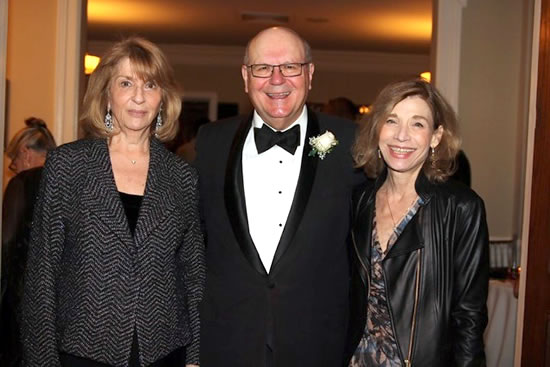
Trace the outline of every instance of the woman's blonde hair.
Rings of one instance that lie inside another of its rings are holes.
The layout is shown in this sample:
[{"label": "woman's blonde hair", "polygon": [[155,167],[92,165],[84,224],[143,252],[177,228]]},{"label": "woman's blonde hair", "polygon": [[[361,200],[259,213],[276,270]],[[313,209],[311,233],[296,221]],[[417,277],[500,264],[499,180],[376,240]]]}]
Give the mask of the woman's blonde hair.
[{"label": "woman's blonde hair", "polygon": [[81,117],[82,127],[87,134],[97,137],[109,137],[118,133],[116,127],[112,132],[106,129],[104,121],[107,110],[110,84],[121,61],[128,57],[131,66],[136,75],[144,81],[154,81],[160,88],[162,92],[162,108],[160,112],[163,124],[160,128],[155,130],[155,118],[151,123],[151,134],[155,133],[158,139],[162,141],[169,141],[176,136],[178,129],[178,119],[181,109],[180,92],[175,79],[173,70],[162,51],[155,45],[149,41],[138,37],[131,37],[117,43],[104,55],[95,71],[91,74],[83,103],[83,111]]},{"label": "woman's blonde hair", "polygon": [[368,176],[373,178],[379,175],[385,167],[384,160],[378,157],[378,148],[380,132],[389,115],[397,103],[411,96],[418,96],[426,102],[431,110],[434,123],[434,130],[441,126],[443,130],[441,141],[435,149],[434,155],[425,161],[422,168],[424,173],[430,181],[445,181],[456,170],[455,163],[455,158],[460,148],[461,140],[459,136],[457,118],[452,108],[436,88],[429,83],[420,79],[390,84],[383,89],[377,97],[366,119],[360,129],[352,150],[355,163],[357,167],[362,167]]},{"label": "woman's blonde hair", "polygon": [[45,154],[49,151],[55,149],[56,145],[54,137],[48,129],[46,123],[42,119],[31,117],[25,120],[26,127],[18,131],[9,143],[6,149],[6,153],[9,158],[13,160],[17,155],[21,147],[24,146],[29,149]]}]

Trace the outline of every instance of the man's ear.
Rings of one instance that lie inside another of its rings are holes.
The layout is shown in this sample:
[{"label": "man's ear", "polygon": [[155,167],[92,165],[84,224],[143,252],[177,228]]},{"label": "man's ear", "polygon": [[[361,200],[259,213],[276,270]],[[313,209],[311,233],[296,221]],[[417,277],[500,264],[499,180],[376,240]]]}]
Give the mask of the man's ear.
[{"label": "man's ear", "polygon": [[244,88],[246,93],[248,93],[248,72],[247,67],[246,65],[242,65],[241,72],[244,83]]},{"label": "man's ear", "polygon": [[308,67],[309,86],[310,87],[308,87],[310,91],[312,88],[312,83],[313,75],[315,67],[313,63],[310,63]]}]

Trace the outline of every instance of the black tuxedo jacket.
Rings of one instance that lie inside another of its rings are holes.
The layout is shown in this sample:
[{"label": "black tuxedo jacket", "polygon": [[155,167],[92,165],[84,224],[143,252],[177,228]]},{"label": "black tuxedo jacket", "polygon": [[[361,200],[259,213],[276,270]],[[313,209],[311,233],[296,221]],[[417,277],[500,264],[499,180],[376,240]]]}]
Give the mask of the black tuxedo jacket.
[{"label": "black tuxedo jacket", "polygon": [[[206,231],[207,281],[204,298],[200,307],[201,323],[201,367],[264,367],[268,345],[275,366],[330,367],[343,365],[346,329],[348,314],[349,262],[346,248],[350,224],[350,201],[353,183],[361,180],[362,175],[354,171],[350,151],[355,129],[354,124],[345,120],[308,111],[308,126],[300,173],[292,206],[269,273],[265,270],[249,234],[242,178],[242,151],[244,142],[251,125],[251,118],[238,117],[206,125],[200,131],[197,141],[197,156],[196,165],[199,171],[202,214]],[[310,156],[309,138],[323,133],[327,130],[333,132],[340,144],[322,160]]]}]

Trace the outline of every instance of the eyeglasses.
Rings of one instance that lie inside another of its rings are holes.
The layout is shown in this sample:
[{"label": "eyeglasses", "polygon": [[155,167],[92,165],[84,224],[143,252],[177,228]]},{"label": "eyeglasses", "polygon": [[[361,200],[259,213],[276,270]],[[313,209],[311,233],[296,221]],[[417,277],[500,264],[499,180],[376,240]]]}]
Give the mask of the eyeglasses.
[{"label": "eyeglasses", "polygon": [[309,62],[305,63],[289,63],[276,65],[264,64],[257,64],[247,65],[251,72],[254,77],[263,78],[268,78],[272,76],[275,67],[278,67],[281,74],[285,77],[291,77],[300,76],[302,73],[303,66],[309,64]]}]

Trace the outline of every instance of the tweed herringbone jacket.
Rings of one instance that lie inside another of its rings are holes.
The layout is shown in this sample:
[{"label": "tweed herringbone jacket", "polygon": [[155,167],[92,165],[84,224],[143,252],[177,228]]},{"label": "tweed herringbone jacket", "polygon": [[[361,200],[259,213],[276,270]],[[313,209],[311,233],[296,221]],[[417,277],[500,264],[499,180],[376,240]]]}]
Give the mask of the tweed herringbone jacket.
[{"label": "tweed herringbone jacket", "polygon": [[124,366],[128,363],[134,330],[137,334],[141,366],[148,365],[182,346],[187,346],[187,363],[198,363],[200,326],[197,306],[202,297],[205,276],[204,249],[198,210],[197,176],[195,170],[182,160],[166,150],[158,140],[151,138],[150,161],[145,193],[140,210],[134,237],[132,237],[114,180],[106,139],[83,140],[64,145],[49,154],[45,167],[34,218],[24,290],[22,333],[26,366],[59,366],[59,351],[115,366]]}]

